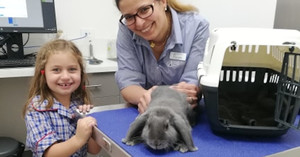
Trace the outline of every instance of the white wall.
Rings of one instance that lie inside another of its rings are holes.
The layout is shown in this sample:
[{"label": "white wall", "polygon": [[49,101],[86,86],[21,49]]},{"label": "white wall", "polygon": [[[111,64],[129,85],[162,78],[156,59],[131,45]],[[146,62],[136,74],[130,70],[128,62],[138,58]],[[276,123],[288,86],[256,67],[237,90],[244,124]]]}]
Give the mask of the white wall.
[{"label": "white wall", "polygon": [[[114,0],[55,0],[56,6],[56,13],[58,29],[63,31],[62,37],[68,39],[72,39],[80,37],[82,35],[81,30],[86,29],[91,30],[94,47],[96,56],[101,58],[106,56],[106,44],[107,40],[116,38],[118,26],[118,21],[121,14],[119,12],[114,3]],[[273,28],[274,22],[276,4],[276,0],[179,0],[182,2],[192,4],[199,8],[200,13],[210,22],[210,28],[212,29],[218,27],[256,27]],[[49,37],[53,39],[54,35],[33,35],[32,39],[28,45],[39,45],[46,41]],[[86,55],[88,55],[88,39],[74,41],[83,52]],[[26,49],[27,52],[33,51],[33,49]]]},{"label": "white wall", "polygon": [[120,14],[115,5],[113,0],[103,0],[105,1],[97,0],[55,0],[56,8],[58,29],[62,30],[66,33],[68,37],[72,38],[73,37],[80,36],[80,29],[93,29],[96,38],[115,38],[118,26],[118,21]]},{"label": "white wall", "polygon": [[[94,45],[95,56],[101,58],[106,56],[106,44],[107,40],[116,38],[118,26],[118,20],[121,14],[119,12],[114,3],[114,0],[103,0],[105,1],[97,0],[55,0],[57,26],[59,30],[63,32],[61,37],[65,39],[73,39],[77,38],[82,37],[82,30],[91,30],[92,34],[92,41]],[[48,40],[55,38],[55,34],[30,34],[30,41],[27,45],[27,47],[33,46],[37,46],[41,45]],[[89,38],[74,41],[81,50],[85,56],[88,56],[88,50]],[[38,46],[33,48],[26,48],[24,53],[29,53],[33,52],[38,51]],[[23,39],[27,37],[27,35],[23,35]]]},{"label": "white wall", "polygon": [[273,28],[275,15],[276,4],[277,0],[179,0],[185,3],[192,4],[198,7],[199,11],[210,23],[210,27],[211,29],[219,27],[254,27]]}]

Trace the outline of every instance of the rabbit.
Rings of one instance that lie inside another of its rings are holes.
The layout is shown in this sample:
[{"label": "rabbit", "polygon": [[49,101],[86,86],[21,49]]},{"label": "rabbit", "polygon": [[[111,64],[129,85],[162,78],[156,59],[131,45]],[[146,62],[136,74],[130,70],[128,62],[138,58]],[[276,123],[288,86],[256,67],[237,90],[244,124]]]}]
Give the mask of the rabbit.
[{"label": "rabbit", "polygon": [[199,149],[194,145],[191,133],[192,128],[189,119],[188,115],[195,115],[193,110],[189,104],[186,99],[186,95],[173,89],[169,88],[169,86],[159,86],[151,93],[151,100],[149,104],[148,109],[143,113],[137,116],[137,118],[132,122],[125,138],[122,139],[122,142],[128,145],[134,145],[138,143],[143,142],[151,148],[156,150],[168,150],[173,149],[179,151],[183,153],[189,151],[195,151]]}]

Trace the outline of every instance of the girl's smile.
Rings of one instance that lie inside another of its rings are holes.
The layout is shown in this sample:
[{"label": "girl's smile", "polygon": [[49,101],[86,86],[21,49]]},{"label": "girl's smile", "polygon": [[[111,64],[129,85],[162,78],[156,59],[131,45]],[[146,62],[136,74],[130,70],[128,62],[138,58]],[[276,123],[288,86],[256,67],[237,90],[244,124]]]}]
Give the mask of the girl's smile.
[{"label": "girl's smile", "polygon": [[59,83],[57,84],[63,88],[61,89],[67,89],[71,87],[72,83]]}]

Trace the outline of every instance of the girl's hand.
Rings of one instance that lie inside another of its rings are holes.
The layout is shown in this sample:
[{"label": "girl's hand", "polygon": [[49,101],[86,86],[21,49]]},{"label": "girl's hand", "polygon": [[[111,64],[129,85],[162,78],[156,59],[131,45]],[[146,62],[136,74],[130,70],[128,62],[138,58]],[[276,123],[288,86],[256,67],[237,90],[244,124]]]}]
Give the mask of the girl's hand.
[{"label": "girl's hand", "polygon": [[89,112],[94,106],[91,104],[82,104],[84,105],[80,105],[78,106],[79,112],[84,114]]},{"label": "girl's hand", "polygon": [[151,87],[151,88],[147,90],[147,92],[143,94],[143,96],[139,99],[138,108],[139,113],[144,113],[148,107],[149,104],[151,100],[151,95],[152,91],[158,86],[155,86]]},{"label": "girl's hand", "polygon": [[75,136],[78,142],[83,145],[88,142],[89,138],[91,137],[92,131],[94,126],[97,126],[97,122],[95,118],[89,116],[87,117],[82,118],[77,121],[77,127]]},{"label": "girl's hand", "polygon": [[187,96],[187,100],[194,108],[197,105],[198,101],[198,94],[200,90],[197,86],[193,84],[189,84],[185,82],[181,82],[177,84],[171,86],[171,88],[176,89],[178,91],[185,93]]}]

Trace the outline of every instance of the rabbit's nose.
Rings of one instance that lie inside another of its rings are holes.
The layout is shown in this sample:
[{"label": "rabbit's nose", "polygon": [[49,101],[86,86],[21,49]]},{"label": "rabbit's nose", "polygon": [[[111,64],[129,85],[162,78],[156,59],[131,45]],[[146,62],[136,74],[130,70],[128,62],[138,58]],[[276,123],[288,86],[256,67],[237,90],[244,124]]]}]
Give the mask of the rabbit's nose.
[{"label": "rabbit's nose", "polygon": [[156,141],[155,144],[155,148],[157,149],[161,149],[162,144],[158,141]]}]

